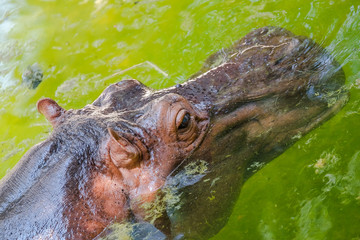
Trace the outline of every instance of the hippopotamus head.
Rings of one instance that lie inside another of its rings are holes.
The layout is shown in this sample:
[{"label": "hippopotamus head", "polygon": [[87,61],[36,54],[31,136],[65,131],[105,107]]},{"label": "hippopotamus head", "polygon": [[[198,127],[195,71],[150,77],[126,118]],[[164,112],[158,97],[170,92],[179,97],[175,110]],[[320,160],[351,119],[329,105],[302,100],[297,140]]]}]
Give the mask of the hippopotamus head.
[{"label": "hippopotamus head", "polygon": [[[202,69],[185,83],[166,89],[155,91],[134,80],[125,80],[111,85],[92,103],[79,110],[65,110],[52,99],[41,99],[37,105],[38,109],[49,121],[54,129],[48,139],[32,148],[2,181],[0,187],[0,231],[9,239],[47,238],[52,239],[90,239],[96,237],[111,223],[129,221],[148,221],[149,215],[143,206],[162,197],[162,188],[168,179],[178,174],[186,163],[201,160],[208,164],[207,179],[181,189],[182,207],[172,211],[170,219],[165,212],[151,223],[169,236],[181,235],[203,238],[219,230],[226,220],[243,183],[253,172],[247,169],[255,161],[268,162],[283,151],[294,142],[297,136],[305,134],[337,112],[345,102],[346,96],[341,89],[345,78],[341,67],[319,46],[307,38],[295,36],[284,29],[268,27],[253,31],[230,48],[220,51],[209,58]],[[217,196],[209,201],[209,189]],[[206,230],[204,221],[213,226],[211,230]]]}]

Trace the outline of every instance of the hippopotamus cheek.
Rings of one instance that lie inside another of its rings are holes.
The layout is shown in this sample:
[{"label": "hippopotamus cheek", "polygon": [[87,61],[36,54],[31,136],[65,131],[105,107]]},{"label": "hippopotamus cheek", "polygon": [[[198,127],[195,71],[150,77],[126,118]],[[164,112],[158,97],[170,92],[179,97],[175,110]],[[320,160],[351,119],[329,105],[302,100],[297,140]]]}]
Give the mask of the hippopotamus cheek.
[{"label": "hippopotamus cheek", "polygon": [[129,212],[129,208],[126,197],[125,192],[125,188],[122,182],[122,179],[119,179],[113,176],[108,176],[100,174],[94,178],[93,186],[93,190],[94,200],[99,209],[100,212],[105,215],[105,218],[112,219],[117,219],[117,221],[121,221],[127,219]]}]

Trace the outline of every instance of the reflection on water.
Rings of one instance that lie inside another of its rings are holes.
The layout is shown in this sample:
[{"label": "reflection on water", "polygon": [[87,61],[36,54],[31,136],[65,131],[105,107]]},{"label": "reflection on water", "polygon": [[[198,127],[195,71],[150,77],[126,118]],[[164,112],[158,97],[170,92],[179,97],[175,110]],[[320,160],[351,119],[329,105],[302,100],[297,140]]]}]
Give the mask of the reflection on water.
[{"label": "reflection on water", "polygon": [[14,27],[14,23],[10,20],[10,16],[14,13],[14,5],[8,2],[4,2],[0,10],[0,33],[1,31],[0,40],[0,79],[0,83],[1,89],[5,89],[15,84],[13,80],[13,73],[15,66],[14,64],[9,64],[10,60],[16,56],[19,55],[19,51],[17,51],[16,46],[16,41],[7,38],[7,35],[12,28]]},{"label": "reflection on water", "polygon": [[[346,107],[333,119],[303,138],[291,148],[252,177],[245,185],[228,224],[214,239],[350,239],[359,237],[360,212],[359,163],[359,120],[360,38],[358,34],[360,27],[360,7],[358,1],[313,1],[309,0],[299,1],[268,0],[264,1],[166,1],[142,0],[50,1],[30,0],[26,1],[0,0],[0,7],[0,115],[0,176],[4,175],[32,145],[46,138],[52,129],[36,111],[35,104],[40,97],[52,97],[66,108],[80,108],[93,101],[106,86],[121,79],[134,78],[151,87],[159,89],[181,83],[198,70],[207,56],[221,48],[227,47],[253,29],[269,25],[282,26],[297,34],[304,35],[312,38],[326,48],[341,64],[347,76],[347,86],[350,90],[351,98]],[[37,62],[43,72],[43,80],[36,89],[29,89],[21,80],[24,71]],[[147,61],[153,65],[138,65]]]}]

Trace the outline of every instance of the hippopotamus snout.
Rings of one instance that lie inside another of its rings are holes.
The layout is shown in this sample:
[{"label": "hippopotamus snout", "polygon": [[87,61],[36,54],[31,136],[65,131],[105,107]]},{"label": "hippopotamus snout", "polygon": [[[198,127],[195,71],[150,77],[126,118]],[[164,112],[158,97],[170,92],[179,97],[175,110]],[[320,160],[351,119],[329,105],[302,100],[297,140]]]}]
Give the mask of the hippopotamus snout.
[{"label": "hippopotamus snout", "polygon": [[[252,165],[255,163],[261,165],[273,159],[284,151],[299,138],[338,112],[347,101],[348,95],[344,87],[345,75],[341,67],[329,53],[310,39],[295,35],[285,29],[274,27],[267,27],[253,31],[229,48],[218,52],[209,57],[204,66],[194,77],[174,90],[182,95],[195,105],[209,112],[210,122],[208,132],[202,143],[186,161],[188,163],[195,162],[200,159],[205,159],[210,165],[204,181],[184,187],[179,192],[181,196],[181,210],[173,210],[172,220],[173,232],[182,233],[186,236],[198,239],[206,239],[212,236],[225,225],[243,184],[254,172]],[[178,169],[180,175],[184,170]],[[196,198],[192,197],[196,191]],[[209,229],[209,225],[216,227]]]}]

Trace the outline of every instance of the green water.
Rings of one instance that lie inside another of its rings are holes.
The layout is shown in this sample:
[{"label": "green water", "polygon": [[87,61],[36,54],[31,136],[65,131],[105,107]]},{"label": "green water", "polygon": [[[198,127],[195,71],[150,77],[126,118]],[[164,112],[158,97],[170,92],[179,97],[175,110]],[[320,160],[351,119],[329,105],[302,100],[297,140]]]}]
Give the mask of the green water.
[{"label": "green water", "polygon": [[[245,184],[229,222],[214,239],[360,239],[360,79],[360,3],[356,0],[309,0],[195,1],[117,0],[73,1],[31,0],[27,1],[0,0],[0,167],[0,177],[4,176],[30,147],[46,138],[51,130],[50,126],[34,107],[40,97],[50,97],[66,108],[80,108],[94,100],[106,86],[122,79],[134,78],[155,89],[165,88],[184,81],[199,69],[207,56],[223,47],[227,47],[253,29],[269,25],[282,26],[295,33],[313,38],[332,53],[344,68],[351,97],[345,108],[333,118],[303,138],[283,154],[258,172]],[[31,90],[21,84],[21,75],[28,66],[38,62],[44,73],[44,79],[37,89]]]}]

